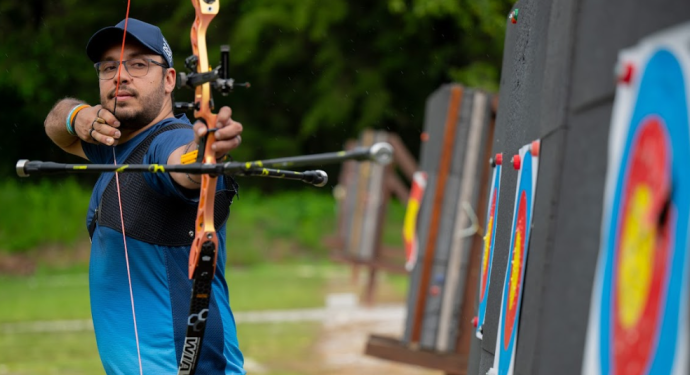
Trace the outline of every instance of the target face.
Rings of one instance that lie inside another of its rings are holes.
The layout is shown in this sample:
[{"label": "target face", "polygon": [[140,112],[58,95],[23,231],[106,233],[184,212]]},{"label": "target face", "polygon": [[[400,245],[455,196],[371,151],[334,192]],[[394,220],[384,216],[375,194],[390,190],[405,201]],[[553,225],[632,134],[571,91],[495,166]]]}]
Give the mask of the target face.
[{"label": "target face", "polygon": [[426,186],[427,176],[425,172],[418,171],[414,173],[412,185],[407,205],[403,228],[403,239],[406,252],[406,270],[411,271],[416,263],[418,252],[418,246],[417,225],[420,208]]},{"label": "target face", "polygon": [[523,271],[524,267],[525,243],[526,234],[525,230],[526,214],[526,193],[522,191],[519,198],[517,220],[515,228],[512,255],[508,269],[508,274],[507,279],[508,283],[506,305],[507,305],[503,336],[504,343],[504,349],[507,349],[511,343],[515,329],[515,323],[518,314],[517,310],[518,302],[521,290]]},{"label": "target face", "polygon": [[500,188],[501,165],[497,164],[494,168],[491,188],[487,213],[486,230],[484,241],[479,288],[478,322],[476,332],[477,338],[482,338],[482,327],[485,320],[486,308],[488,293],[495,240],[496,224],[496,219],[498,212],[498,203]]},{"label": "target face", "polygon": [[[493,370],[499,375],[512,374],[513,372],[522,298],[522,293],[524,286],[525,267],[528,256],[529,241],[538,169],[538,157],[530,152],[530,144],[520,148],[519,155],[521,162],[518,179],[508,260],[503,287],[501,302],[501,309]],[[537,141],[535,147],[539,147]]]},{"label": "target face", "polygon": [[[619,84],[614,112],[610,142],[611,155],[608,171],[601,247],[593,293],[582,374],[642,375],[647,374],[687,374],[687,292],[688,235],[690,207],[690,127],[688,120],[688,69],[690,61],[687,51],[677,55],[675,48],[660,48],[657,43],[646,43],[634,50],[622,53],[621,58],[635,63],[641,69],[630,84]],[[690,26],[683,37],[690,42]]]},{"label": "target face", "polygon": [[652,344],[655,340],[661,311],[661,291],[668,277],[669,247],[669,232],[673,223],[669,222],[669,208],[668,204],[670,181],[669,161],[667,152],[668,140],[665,128],[657,117],[653,116],[643,120],[631,145],[627,176],[623,182],[623,194],[621,212],[614,247],[614,267],[610,282],[613,294],[609,304],[613,326],[611,342],[615,345],[614,362],[618,364],[616,374],[642,374],[652,354]]}]

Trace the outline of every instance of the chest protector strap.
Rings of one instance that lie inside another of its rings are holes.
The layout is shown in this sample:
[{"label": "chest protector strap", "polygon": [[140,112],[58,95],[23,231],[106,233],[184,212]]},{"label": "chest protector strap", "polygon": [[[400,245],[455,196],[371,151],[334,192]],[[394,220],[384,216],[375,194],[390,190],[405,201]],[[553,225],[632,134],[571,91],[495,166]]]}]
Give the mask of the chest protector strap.
[{"label": "chest protector strap", "polygon": [[[147,184],[142,173],[123,173],[119,175],[122,198],[122,207],[127,237],[153,244],[165,246],[191,246],[195,231],[195,223],[198,206],[181,200],[177,197],[160,195]],[[89,226],[89,234],[92,238],[97,224],[122,233],[116,183],[114,174],[101,196],[99,206]],[[215,196],[214,223],[217,228],[221,227],[226,221],[229,215],[229,208],[238,189],[237,183],[230,176],[218,176],[226,179],[226,185],[230,189],[218,190]],[[141,164],[148,149],[155,137],[164,132],[176,129],[189,129],[190,125],[178,123],[166,126],[152,133],[139,144],[123,164]]]}]

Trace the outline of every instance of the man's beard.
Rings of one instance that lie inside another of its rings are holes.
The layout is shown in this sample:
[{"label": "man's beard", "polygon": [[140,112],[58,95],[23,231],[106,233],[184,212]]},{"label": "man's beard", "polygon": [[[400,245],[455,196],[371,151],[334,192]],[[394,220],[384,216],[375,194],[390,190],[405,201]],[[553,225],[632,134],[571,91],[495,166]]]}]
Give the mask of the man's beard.
[{"label": "man's beard", "polygon": [[[163,82],[161,82],[160,91],[151,93],[147,96],[141,96],[137,93],[124,86],[120,87],[121,90],[126,90],[134,95],[133,99],[138,99],[142,109],[138,111],[133,108],[122,107],[118,105],[116,100],[113,100],[114,96],[114,92],[108,95],[116,106],[113,111],[111,106],[106,106],[104,103],[103,106],[112,111],[121,124],[120,127],[123,129],[138,130],[148,125],[159,115],[164,102],[165,95]],[[102,96],[101,101],[103,103],[106,102]]]}]

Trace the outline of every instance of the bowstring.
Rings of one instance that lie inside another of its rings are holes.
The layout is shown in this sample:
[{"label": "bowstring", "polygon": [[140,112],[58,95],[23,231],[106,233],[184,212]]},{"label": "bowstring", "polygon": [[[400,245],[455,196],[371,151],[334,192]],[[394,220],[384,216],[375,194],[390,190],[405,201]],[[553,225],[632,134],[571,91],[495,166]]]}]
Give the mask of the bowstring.
[{"label": "bowstring", "polygon": [[[120,214],[122,232],[126,265],[133,321],[139,369],[139,374],[143,375],[143,370],[137,324],[134,299],[133,294],[132,282],[126,237],[121,195],[119,179],[119,173],[115,171],[115,176]],[[124,50],[128,23],[128,19],[130,8],[130,0],[128,0],[124,26],[122,43],[121,47],[120,62],[118,66],[118,71],[113,110],[113,114],[116,118],[117,99],[121,80],[120,77],[123,65]],[[113,145],[112,150],[113,152],[114,164],[117,164],[115,145]]]}]

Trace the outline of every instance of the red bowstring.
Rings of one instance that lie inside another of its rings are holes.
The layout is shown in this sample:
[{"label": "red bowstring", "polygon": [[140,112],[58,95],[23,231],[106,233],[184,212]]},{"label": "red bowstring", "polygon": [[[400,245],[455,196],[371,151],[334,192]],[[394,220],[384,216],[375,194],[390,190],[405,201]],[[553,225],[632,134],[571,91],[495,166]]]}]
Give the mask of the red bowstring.
[{"label": "red bowstring", "polygon": [[[119,173],[115,171],[115,176],[120,214],[122,232],[126,263],[132,312],[138,360],[140,375],[143,375],[143,369],[141,356],[136,318],[135,307],[133,295],[132,283],[126,238],[121,195],[119,179]],[[118,68],[118,73],[117,77],[113,111],[113,115],[115,115],[120,82],[120,77],[123,65],[123,60],[128,21],[130,6],[130,0],[128,0],[123,35],[120,58],[120,62]],[[115,149],[115,146],[112,147],[113,152],[114,164],[117,164]]]}]

